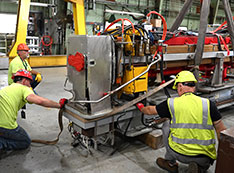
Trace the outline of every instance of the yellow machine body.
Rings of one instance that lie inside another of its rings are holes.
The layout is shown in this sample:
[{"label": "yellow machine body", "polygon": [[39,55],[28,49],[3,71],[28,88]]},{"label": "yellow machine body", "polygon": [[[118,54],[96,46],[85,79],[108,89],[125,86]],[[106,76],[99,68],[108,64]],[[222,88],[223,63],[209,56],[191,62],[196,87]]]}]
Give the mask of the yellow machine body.
[{"label": "yellow machine body", "polygon": [[[147,91],[148,87],[148,73],[146,73],[139,78],[129,84],[125,87],[123,88],[123,92],[127,94],[131,94],[141,92],[143,92]],[[144,72],[147,68],[147,66],[136,66],[132,65],[131,68],[131,70],[126,70],[125,73],[123,80],[124,84],[125,83],[129,81],[140,74]]]}]

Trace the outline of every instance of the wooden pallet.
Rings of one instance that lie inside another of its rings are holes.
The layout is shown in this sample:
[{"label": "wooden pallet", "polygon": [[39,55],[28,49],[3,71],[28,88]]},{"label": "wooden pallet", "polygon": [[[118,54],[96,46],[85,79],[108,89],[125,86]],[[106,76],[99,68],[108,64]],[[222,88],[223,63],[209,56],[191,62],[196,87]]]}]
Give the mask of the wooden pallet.
[{"label": "wooden pallet", "polygon": [[139,139],[140,140],[145,143],[145,144],[149,146],[153,149],[158,149],[163,147],[164,145],[163,146],[162,130],[160,129],[156,129],[149,133],[141,135],[138,137]]}]

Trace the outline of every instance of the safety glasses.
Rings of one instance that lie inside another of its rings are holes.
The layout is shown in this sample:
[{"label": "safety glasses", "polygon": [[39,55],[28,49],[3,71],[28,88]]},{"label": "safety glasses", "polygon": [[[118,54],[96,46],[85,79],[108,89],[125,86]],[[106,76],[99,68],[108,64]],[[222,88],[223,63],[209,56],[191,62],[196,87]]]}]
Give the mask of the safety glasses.
[{"label": "safety glasses", "polygon": [[192,87],[196,86],[195,85],[195,83],[193,82],[182,82],[182,85]]}]

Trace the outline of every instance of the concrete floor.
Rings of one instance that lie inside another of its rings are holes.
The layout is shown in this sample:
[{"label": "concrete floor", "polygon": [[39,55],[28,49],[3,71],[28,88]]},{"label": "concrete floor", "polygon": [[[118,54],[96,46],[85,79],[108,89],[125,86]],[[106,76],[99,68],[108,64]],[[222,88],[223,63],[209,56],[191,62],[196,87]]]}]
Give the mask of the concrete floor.
[{"label": "concrete floor", "polygon": [[[64,172],[71,173],[75,173],[79,172],[86,173],[123,173],[127,172],[142,173],[165,173],[160,168],[156,166],[155,161],[156,157],[163,157],[165,152],[165,148],[155,150],[138,141],[129,142],[125,142],[125,147],[111,155],[110,154],[113,150],[113,148],[103,146],[97,151],[93,149],[91,154],[87,152],[79,146],[75,148],[71,146],[72,139],[66,127],[69,121],[64,117],[64,130],[57,145],[50,145],[32,144],[28,150],[12,152],[6,157],[0,160],[0,172],[17,173],[60,173]],[[51,140],[57,137],[59,130],[57,119],[58,110],[27,104],[26,119],[22,119],[18,116],[18,123],[28,132],[32,139],[40,139]],[[36,92],[41,96],[57,101],[63,97],[70,98],[71,94],[63,90],[63,87],[66,76],[66,67],[57,67],[55,68],[37,68],[36,70],[42,73],[43,77],[43,82],[37,87]],[[224,124],[228,127],[234,126],[234,117],[233,115],[234,107],[222,109],[221,113],[223,116]],[[0,88],[7,84],[7,70],[0,70]],[[181,163],[178,170],[183,173],[187,172],[187,166]],[[208,169],[208,173],[213,173],[215,169],[215,164]]]}]

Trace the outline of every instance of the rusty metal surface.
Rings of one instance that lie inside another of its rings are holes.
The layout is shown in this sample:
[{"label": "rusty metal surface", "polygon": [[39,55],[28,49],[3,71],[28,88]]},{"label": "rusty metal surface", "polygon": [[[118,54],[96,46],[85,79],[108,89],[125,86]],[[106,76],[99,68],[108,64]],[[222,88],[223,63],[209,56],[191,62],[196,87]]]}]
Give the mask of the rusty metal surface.
[{"label": "rusty metal surface", "polygon": [[215,172],[218,173],[226,173],[233,172],[234,168],[234,131],[234,127],[232,127],[228,129],[221,132],[219,144],[218,151],[218,155],[216,164],[216,168]]}]

